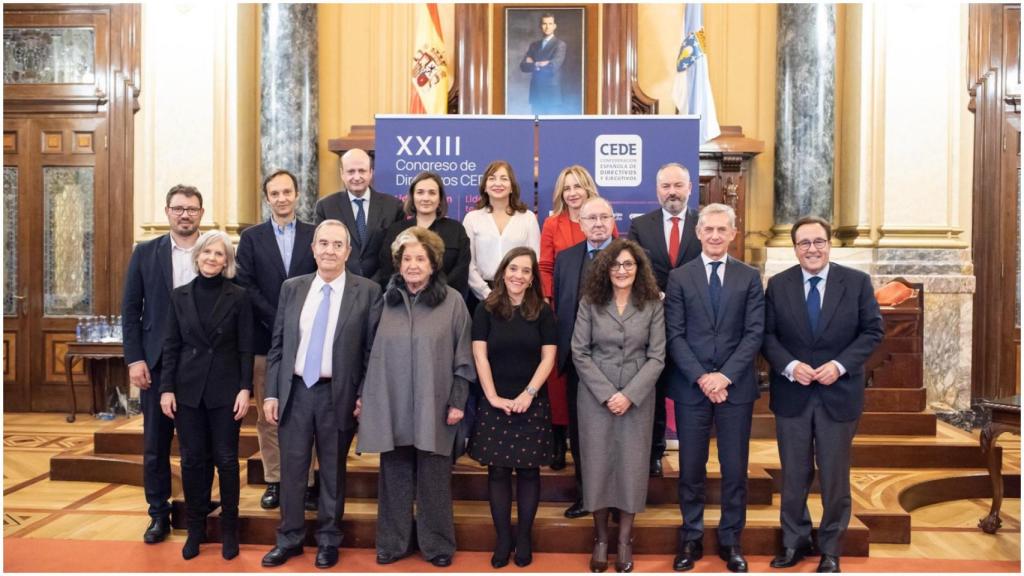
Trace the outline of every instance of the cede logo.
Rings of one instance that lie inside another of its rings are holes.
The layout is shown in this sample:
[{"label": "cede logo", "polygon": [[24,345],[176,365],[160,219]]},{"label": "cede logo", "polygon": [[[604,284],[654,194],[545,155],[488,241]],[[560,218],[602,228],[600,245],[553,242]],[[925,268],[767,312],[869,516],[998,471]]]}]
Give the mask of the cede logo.
[{"label": "cede logo", "polygon": [[604,187],[636,187],[641,185],[643,157],[642,150],[642,138],[635,134],[613,135],[606,134],[598,136],[595,140],[595,149],[594,174],[596,185]]}]

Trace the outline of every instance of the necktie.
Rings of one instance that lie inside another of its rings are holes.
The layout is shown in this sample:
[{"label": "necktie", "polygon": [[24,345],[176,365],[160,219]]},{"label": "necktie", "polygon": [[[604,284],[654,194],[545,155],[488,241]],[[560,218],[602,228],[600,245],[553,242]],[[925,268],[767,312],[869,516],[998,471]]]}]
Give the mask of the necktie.
[{"label": "necktie", "polygon": [[360,241],[360,246],[366,246],[366,241],[367,228],[366,221],[366,215],[364,209],[365,198],[356,198],[352,200],[357,204],[356,223],[356,231]]},{"label": "necktie", "polygon": [[670,263],[670,268],[674,268],[678,260],[680,240],[679,217],[674,216],[670,218],[672,224],[669,236],[668,250]]},{"label": "necktie", "polygon": [[820,293],[817,288],[817,284],[821,281],[820,277],[814,276],[808,279],[810,286],[807,297],[806,303],[810,327],[812,334],[816,333],[820,314],[821,300]]},{"label": "necktie", "polygon": [[303,381],[309,389],[320,379],[323,351],[329,317],[331,286],[326,284],[322,288],[323,296],[315,316],[307,349],[303,372]]},{"label": "necktie", "polygon": [[599,249],[590,249],[588,252],[588,259],[593,260],[598,252],[599,252]]},{"label": "necktie", "polygon": [[717,318],[719,310],[722,286],[721,281],[717,272],[719,266],[723,263],[720,261],[716,262],[711,262],[710,264],[712,268],[709,281],[709,295],[714,315]]}]

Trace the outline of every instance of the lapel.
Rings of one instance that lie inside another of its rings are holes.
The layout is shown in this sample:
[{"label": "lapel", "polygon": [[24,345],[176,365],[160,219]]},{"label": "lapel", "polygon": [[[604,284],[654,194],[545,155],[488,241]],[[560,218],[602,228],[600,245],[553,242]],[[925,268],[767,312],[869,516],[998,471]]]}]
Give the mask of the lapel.
[{"label": "lapel", "polygon": [[[259,230],[259,236],[263,251],[272,260],[275,269],[279,274],[281,280],[287,278],[287,274],[285,270],[279,247],[276,240],[276,231],[274,228],[275,225],[272,219],[264,223],[266,225]],[[295,252],[293,247],[293,258]]]},{"label": "lapel", "polygon": [[173,271],[171,253],[171,244],[170,235],[166,234],[157,242],[156,257],[157,265],[166,285],[169,294],[173,289]]},{"label": "lapel", "polygon": [[350,233],[352,246],[356,254],[362,254],[362,246],[356,230],[355,221],[352,209],[352,205],[350,197],[347,191],[342,191],[337,194],[338,207],[337,206],[340,219],[346,226]]},{"label": "lapel", "polygon": [[[805,341],[809,343],[813,342],[813,336],[810,330],[809,319],[806,306],[806,299],[803,288],[802,268],[798,265],[792,268],[793,272],[790,278],[786,278],[786,285],[783,290],[786,295],[799,331],[804,337]],[[819,324],[821,319],[819,316]]]},{"label": "lapel", "polygon": [[560,244],[564,246],[573,244],[573,236],[572,232],[573,224],[566,210],[557,217],[557,231],[560,238]]},{"label": "lapel", "polygon": [[382,219],[382,213],[383,207],[380,198],[381,195],[374,190],[372,186],[369,186],[366,197],[370,199],[370,204],[367,211],[366,217],[367,225],[367,229],[370,230],[377,228],[376,223]]},{"label": "lapel", "polygon": [[350,315],[353,307],[348,300],[353,296],[357,286],[358,278],[354,275],[346,275],[345,283],[342,291],[338,317],[334,334],[333,343],[337,343],[343,330],[345,324]]},{"label": "lapel", "polygon": [[830,263],[823,303],[815,336],[815,340],[823,333],[834,315],[845,292],[845,286],[842,273],[836,265]]},{"label": "lapel", "polygon": [[660,208],[655,212],[650,214],[649,222],[647,223],[648,233],[655,235],[650,243],[654,248],[654,252],[653,256],[659,261],[668,263],[668,268],[670,272],[677,264],[669,261],[668,249],[665,238],[664,229],[665,224],[662,219],[663,213]]},{"label": "lapel", "polygon": [[302,263],[303,256],[311,253],[311,249],[314,227],[308,226],[303,222],[296,220],[296,226],[295,237],[289,269],[286,277],[290,275],[295,275]]},{"label": "lapel", "polygon": [[723,320],[725,311],[733,295],[737,288],[739,282],[736,277],[739,275],[740,271],[739,263],[732,258],[727,256],[725,264],[725,279],[723,284],[721,297],[716,325],[719,325]]},{"label": "lapel", "polygon": [[634,315],[636,314],[637,310],[633,304],[632,299],[629,300],[621,316],[619,315],[617,305],[613,296],[606,307],[607,314],[622,327],[624,332],[628,320]]},{"label": "lapel", "polygon": [[204,329],[200,320],[198,310],[195,304],[193,293],[194,285],[194,281],[183,287],[179,294],[183,300],[182,304],[185,315],[184,323],[190,326],[192,330],[201,340],[207,344],[212,342]]},{"label": "lapel", "polygon": [[685,217],[683,221],[683,228],[681,232],[680,248],[678,256],[679,260],[673,266],[677,266],[685,263],[687,253],[695,254],[699,255],[701,248],[698,240],[696,236],[696,229],[698,218],[698,213],[690,208],[685,211]]},{"label": "lapel", "polygon": [[702,303],[708,319],[709,325],[714,326],[716,321],[711,304],[709,294],[709,283],[703,262],[699,257],[693,261],[697,263],[691,266],[687,271],[692,288]]},{"label": "lapel", "polygon": [[210,328],[212,334],[234,307],[236,293],[233,285],[230,280],[225,279],[222,284],[220,295],[217,300],[213,311],[211,315]]},{"label": "lapel", "polygon": [[293,334],[296,349],[291,352],[292,356],[292,362],[294,362],[294,356],[297,351],[301,339],[301,335],[299,321],[302,311],[303,306],[308,295],[312,282],[316,275],[316,272],[311,273],[297,278],[294,292],[285,315],[285,319],[286,325],[283,332],[285,343],[289,334]]}]

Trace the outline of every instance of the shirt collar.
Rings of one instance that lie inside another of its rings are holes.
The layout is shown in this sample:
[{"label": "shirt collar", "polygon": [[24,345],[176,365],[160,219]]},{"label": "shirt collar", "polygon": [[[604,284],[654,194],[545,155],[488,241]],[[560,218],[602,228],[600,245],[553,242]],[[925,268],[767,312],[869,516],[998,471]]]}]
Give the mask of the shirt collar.
[{"label": "shirt collar", "polygon": [[660,210],[662,211],[663,221],[670,224],[671,222],[671,218],[676,217],[680,219],[680,226],[685,220],[685,214],[686,212],[685,207],[678,215],[674,215],[663,208]]},{"label": "shirt collar", "polygon": [[297,218],[293,216],[293,217],[288,223],[283,226],[279,225],[271,216],[270,220],[271,224],[276,233],[282,234],[286,231],[290,231],[294,230],[296,226],[296,222]]},{"label": "shirt collar", "polygon": [[182,251],[187,253],[191,253],[194,248],[196,244],[194,244],[190,247],[184,248],[178,245],[175,241],[174,236],[169,234],[169,237],[172,248],[172,251],[177,250]]},{"label": "shirt collar", "polygon": [[803,283],[807,283],[811,277],[817,277],[821,278],[821,282],[826,282],[830,267],[830,263],[828,263],[816,274],[811,274],[801,267]]},{"label": "shirt collar", "polygon": [[610,235],[603,243],[595,247],[591,244],[589,240],[587,240],[587,251],[598,250],[602,250],[608,246],[612,242],[612,238]]},{"label": "shirt collar", "polygon": [[702,251],[700,255],[704,266],[706,267],[713,262],[719,262],[726,263],[729,257],[728,254],[724,255],[720,260],[714,260],[709,257]]},{"label": "shirt collar", "polygon": [[339,276],[329,283],[324,281],[318,272],[315,276],[311,288],[313,291],[322,291],[322,287],[326,284],[331,286],[333,294],[340,294],[345,285],[346,273],[343,271]]}]

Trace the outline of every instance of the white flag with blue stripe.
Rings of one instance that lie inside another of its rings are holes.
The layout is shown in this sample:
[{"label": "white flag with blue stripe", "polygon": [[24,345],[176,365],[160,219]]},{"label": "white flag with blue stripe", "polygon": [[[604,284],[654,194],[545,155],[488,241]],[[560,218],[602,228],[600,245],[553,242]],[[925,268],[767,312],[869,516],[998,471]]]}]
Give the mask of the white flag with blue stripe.
[{"label": "white flag with blue stripe", "polygon": [[716,137],[721,133],[717,118],[709,77],[707,59],[704,47],[704,33],[702,19],[702,4],[686,4],[682,40],[676,63],[676,76],[673,88],[673,99],[680,114],[700,115],[700,135],[702,144]]}]

